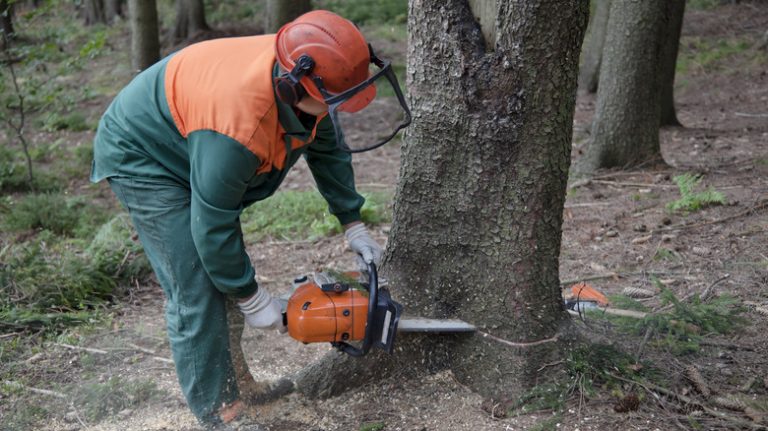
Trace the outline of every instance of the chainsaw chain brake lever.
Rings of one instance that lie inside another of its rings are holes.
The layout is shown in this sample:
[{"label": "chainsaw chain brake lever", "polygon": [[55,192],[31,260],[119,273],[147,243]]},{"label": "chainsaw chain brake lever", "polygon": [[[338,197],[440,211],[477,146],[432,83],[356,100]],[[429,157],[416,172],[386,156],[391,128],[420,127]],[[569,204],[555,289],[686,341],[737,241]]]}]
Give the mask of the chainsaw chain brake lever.
[{"label": "chainsaw chain brake lever", "polygon": [[368,288],[368,294],[369,300],[365,334],[360,349],[345,342],[335,342],[331,344],[341,351],[355,357],[360,357],[366,355],[369,351],[373,343],[373,322],[379,294],[378,283],[378,277],[376,265],[372,261],[368,265],[368,275],[369,279]]},{"label": "chainsaw chain brake lever", "polygon": [[375,264],[368,263],[368,296],[369,300],[365,334],[360,348],[356,347],[344,342],[331,343],[341,351],[352,356],[358,357],[366,355],[372,347],[378,347],[392,354],[397,327],[403,307],[392,299],[387,289],[382,289]]}]

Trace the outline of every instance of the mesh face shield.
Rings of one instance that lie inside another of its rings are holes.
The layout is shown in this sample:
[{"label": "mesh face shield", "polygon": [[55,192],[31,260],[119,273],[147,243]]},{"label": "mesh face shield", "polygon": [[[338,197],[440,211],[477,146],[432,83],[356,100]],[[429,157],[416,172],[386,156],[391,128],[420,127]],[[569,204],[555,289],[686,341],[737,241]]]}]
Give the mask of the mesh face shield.
[{"label": "mesh face shield", "polygon": [[[312,74],[308,75],[322,95],[335,130],[338,145],[342,150],[353,153],[368,151],[380,147],[394,138],[398,132],[411,124],[411,115],[390,62],[379,59],[369,46],[371,54],[370,75],[368,79],[341,93],[331,94],[326,90],[321,77]],[[397,102],[393,104],[392,97],[380,96],[394,96]],[[378,95],[379,99],[373,99]]]}]

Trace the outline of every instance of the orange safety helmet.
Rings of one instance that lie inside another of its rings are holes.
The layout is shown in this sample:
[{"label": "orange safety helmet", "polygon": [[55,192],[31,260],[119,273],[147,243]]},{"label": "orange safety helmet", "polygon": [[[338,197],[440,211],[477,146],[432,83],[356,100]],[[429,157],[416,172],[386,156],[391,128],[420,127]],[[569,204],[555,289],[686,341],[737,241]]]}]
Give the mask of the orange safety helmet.
[{"label": "orange safety helmet", "polygon": [[[314,62],[311,71],[314,76],[322,79],[322,84],[328,93],[339,94],[361,83],[369,78],[369,65],[371,61],[370,48],[361,32],[352,22],[332,12],[321,10],[306,13],[279,29],[276,38],[276,52],[277,60],[282,69],[288,71],[292,71],[301,55],[308,55]],[[338,109],[345,112],[356,112],[367,106],[376,97],[376,88],[371,84],[344,102]],[[299,81],[309,95],[319,101],[325,103],[325,99],[311,78],[305,75]]]}]

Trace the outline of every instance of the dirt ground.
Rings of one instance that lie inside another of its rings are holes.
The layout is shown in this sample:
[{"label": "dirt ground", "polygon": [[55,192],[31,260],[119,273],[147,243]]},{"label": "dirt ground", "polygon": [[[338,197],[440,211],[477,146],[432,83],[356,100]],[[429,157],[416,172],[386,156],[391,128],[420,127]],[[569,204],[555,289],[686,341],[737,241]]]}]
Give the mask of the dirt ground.
[{"label": "dirt ground", "polygon": [[[758,42],[768,28],[768,5],[758,2],[745,2],[686,14],[683,44],[695,38],[723,39],[742,38],[754,46],[707,66],[694,64],[676,92],[679,119],[686,127],[664,129],[661,134],[663,154],[668,167],[604,172],[588,182],[574,182],[569,190],[564,216],[560,276],[563,281],[589,280],[592,285],[608,294],[618,294],[628,287],[656,290],[651,277],[656,277],[680,298],[704,292],[728,293],[741,300],[749,323],[734,335],[709,337],[701,353],[681,357],[644,347],[641,339],[616,340],[632,352],[669,370],[668,390],[693,400],[704,400],[683,373],[693,363],[715,394],[745,393],[758,400],[768,397],[768,269],[768,64],[756,61]],[[263,422],[271,431],[318,431],[374,429],[412,431],[460,430],[497,431],[540,429],[575,430],[649,430],[694,429],[687,417],[694,417],[702,429],[759,429],[765,425],[749,419],[742,411],[713,407],[717,412],[742,421],[724,420],[678,398],[647,393],[636,411],[615,413],[616,398],[608,392],[583,400],[573,399],[559,418],[547,412],[500,419],[492,417],[481,408],[482,398],[457,382],[449,371],[413,379],[391,379],[370,384],[333,399],[314,402],[293,394],[258,410]],[[165,395],[142,408],[128,409],[95,424],[83,419],[80,407],[70,403],[57,418],[34,428],[46,430],[192,430],[198,428],[180,393],[165,336],[162,312],[163,302],[158,286],[139,286],[121,308],[110,329],[80,333],[79,346],[97,350],[74,350],[56,342],[24,361],[27,372],[64,384],[92,378],[150,379]],[[275,294],[287,292],[293,277],[322,268],[351,268],[354,260],[341,235],[313,241],[267,241],[249,245],[249,251],[262,285]],[[247,329],[243,341],[249,367],[257,380],[272,380],[294,373],[332,349],[326,345],[305,345],[276,334]],[[357,180],[360,190],[395,191],[400,163],[398,145],[393,144],[355,157]],[[686,214],[668,212],[666,204],[680,197],[672,178],[685,172],[703,174],[703,183],[724,193],[728,204]],[[586,142],[596,99],[591,95],[579,95],[574,126],[574,157],[578,157]],[[287,177],[283,189],[311,189],[313,182],[303,161]],[[385,243],[389,229],[385,224],[374,229],[376,237]],[[53,395],[39,394],[23,402],[44,402]],[[744,389],[746,382],[764,381],[758,390]],[[659,306],[657,295],[644,302],[651,308]],[[6,406],[24,399],[0,399]]]}]

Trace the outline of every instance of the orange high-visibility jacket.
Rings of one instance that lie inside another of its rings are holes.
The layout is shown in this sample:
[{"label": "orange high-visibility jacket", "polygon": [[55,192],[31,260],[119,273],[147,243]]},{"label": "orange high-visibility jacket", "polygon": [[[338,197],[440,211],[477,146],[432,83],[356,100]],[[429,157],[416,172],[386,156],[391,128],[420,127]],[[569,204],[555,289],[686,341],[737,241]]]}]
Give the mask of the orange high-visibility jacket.
[{"label": "orange high-visibility jacket", "polygon": [[328,116],[317,118],[294,112],[293,108],[276,100],[273,84],[275,69],[274,35],[211,40],[192,45],[164,59],[140,74],[120,92],[101,119],[94,143],[94,162],[91,176],[92,182],[114,176],[138,178],[145,181],[171,181],[190,189],[193,237],[204,267],[220,291],[246,297],[255,290],[254,273],[240,237],[238,219],[243,208],[274,193],[290,167],[303,154],[332,213],[344,224],[360,219],[360,209],[364,201],[355,189],[350,155],[337,148],[332,125]]}]

